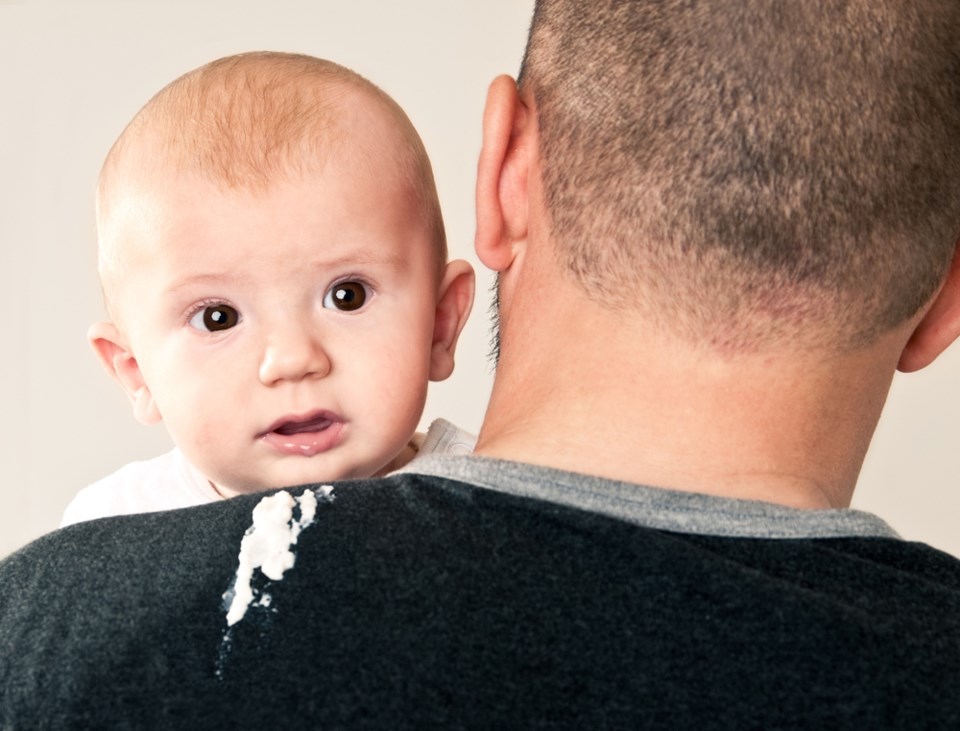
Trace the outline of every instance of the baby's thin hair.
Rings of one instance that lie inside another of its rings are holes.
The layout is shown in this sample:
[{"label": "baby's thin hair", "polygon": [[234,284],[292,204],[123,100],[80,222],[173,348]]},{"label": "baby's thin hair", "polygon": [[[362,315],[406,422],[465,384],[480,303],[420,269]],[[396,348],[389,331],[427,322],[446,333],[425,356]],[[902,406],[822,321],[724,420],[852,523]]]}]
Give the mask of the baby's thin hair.
[{"label": "baby's thin hair", "polygon": [[133,121],[121,140],[146,128],[162,146],[163,157],[177,169],[189,169],[231,188],[255,189],[267,186],[279,173],[298,171],[306,157],[302,152],[323,153],[337,133],[335,119],[343,88],[356,85],[375,87],[343,67],[328,61],[290,54],[252,53],[219,59],[177,79],[155,95]]}]

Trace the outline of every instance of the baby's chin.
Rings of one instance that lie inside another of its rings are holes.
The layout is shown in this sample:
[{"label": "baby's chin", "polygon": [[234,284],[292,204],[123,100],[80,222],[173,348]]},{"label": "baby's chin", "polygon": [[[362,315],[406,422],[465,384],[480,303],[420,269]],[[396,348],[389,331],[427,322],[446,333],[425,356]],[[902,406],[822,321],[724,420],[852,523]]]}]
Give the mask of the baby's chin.
[{"label": "baby's chin", "polygon": [[208,478],[211,486],[221,497],[226,498],[267,492],[278,489],[323,484],[341,480],[360,479],[381,476],[407,463],[412,455],[407,456],[404,451],[392,459],[388,458],[357,465],[305,465],[287,469],[272,470],[272,474],[262,476],[254,480],[249,479],[249,475],[224,475],[222,479]]}]

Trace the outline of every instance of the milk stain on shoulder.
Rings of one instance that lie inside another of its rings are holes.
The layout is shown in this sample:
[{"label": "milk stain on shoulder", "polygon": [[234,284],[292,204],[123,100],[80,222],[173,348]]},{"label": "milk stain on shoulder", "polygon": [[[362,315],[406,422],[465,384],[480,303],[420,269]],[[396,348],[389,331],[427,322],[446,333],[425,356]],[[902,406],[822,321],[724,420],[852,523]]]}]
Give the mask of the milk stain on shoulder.
[{"label": "milk stain on shoulder", "polygon": [[307,490],[298,497],[284,490],[262,498],[252,511],[252,524],[247,530],[241,542],[235,579],[232,586],[223,596],[227,627],[224,632],[215,674],[222,679],[224,662],[231,651],[233,627],[245,617],[250,610],[271,608],[272,598],[265,588],[259,589],[254,586],[257,569],[267,579],[274,582],[282,580],[284,573],[294,567],[296,556],[293,550],[302,531],[313,523],[319,502],[333,502],[333,486],[325,485],[312,490]]}]

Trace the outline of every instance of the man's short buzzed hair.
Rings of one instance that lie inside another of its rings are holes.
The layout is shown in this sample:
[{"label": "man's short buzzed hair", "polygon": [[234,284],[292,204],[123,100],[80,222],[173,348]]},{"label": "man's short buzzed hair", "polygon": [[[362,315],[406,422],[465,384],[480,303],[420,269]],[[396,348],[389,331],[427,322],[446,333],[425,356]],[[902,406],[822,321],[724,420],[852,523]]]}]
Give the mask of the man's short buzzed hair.
[{"label": "man's short buzzed hair", "polygon": [[803,341],[802,345],[860,345],[913,317],[940,286],[960,235],[960,3],[955,0],[595,0],[538,0],[520,79],[521,92],[532,95],[538,114],[545,195],[559,258],[585,288],[614,307],[642,307],[662,326],[726,350]]}]

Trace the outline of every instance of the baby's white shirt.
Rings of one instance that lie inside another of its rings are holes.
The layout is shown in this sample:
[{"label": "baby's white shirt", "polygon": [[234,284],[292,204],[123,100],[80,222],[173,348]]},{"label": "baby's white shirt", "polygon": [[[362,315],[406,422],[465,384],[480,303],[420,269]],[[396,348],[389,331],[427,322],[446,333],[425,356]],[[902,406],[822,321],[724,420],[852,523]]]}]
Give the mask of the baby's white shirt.
[{"label": "baby's white shirt", "polygon": [[[169,452],[152,459],[129,463],[110,475],[80,490],[65,510],[59,527],[109,516],[151,512],[195,506],[223,499],[207,479],[186,458],[177,447]],[[412,462],[424,454],[470,454],[475,446],[476,437],[443,419],[435,419],[418,445],[418,453]]]}]

